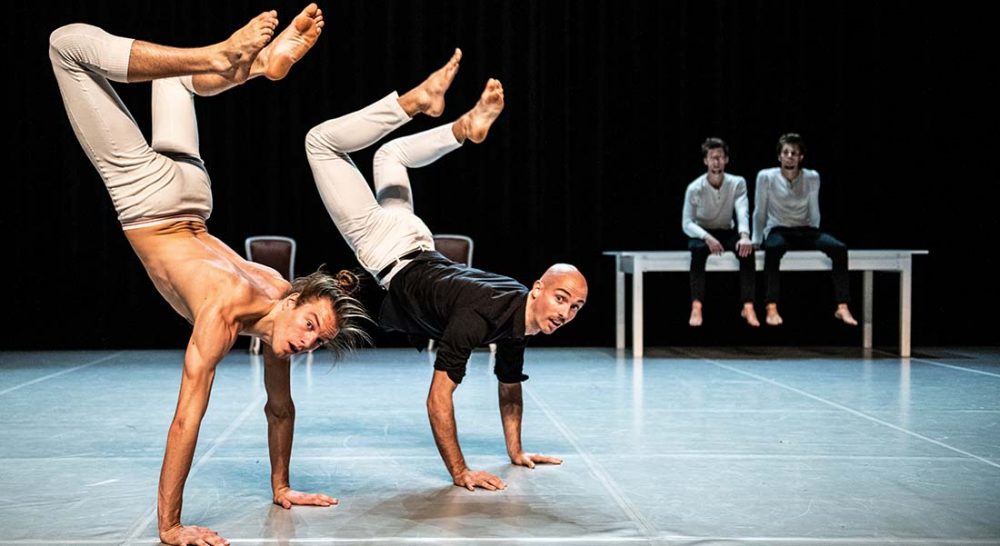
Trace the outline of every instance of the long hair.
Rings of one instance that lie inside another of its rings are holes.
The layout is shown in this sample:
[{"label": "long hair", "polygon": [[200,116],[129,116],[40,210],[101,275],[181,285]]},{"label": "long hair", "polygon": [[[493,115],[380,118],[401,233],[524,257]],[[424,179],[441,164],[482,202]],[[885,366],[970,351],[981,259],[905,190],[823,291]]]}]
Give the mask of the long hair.
[{"label": "long hair", "polygon": [[354,297],[359,287],[359,278],[350,271],[342,270],[335,275],[329,275],[322,265],[316,272],[293,280],[288,294],[299,293],[296,306],[318,299],[324,298],[329,300],[337,321],[338,333],[324,346],[332,351],[337,358],[341,357],[359,347],[372,344],[371,336],[362,326],[363,322],[375,324],[360,301]]}]

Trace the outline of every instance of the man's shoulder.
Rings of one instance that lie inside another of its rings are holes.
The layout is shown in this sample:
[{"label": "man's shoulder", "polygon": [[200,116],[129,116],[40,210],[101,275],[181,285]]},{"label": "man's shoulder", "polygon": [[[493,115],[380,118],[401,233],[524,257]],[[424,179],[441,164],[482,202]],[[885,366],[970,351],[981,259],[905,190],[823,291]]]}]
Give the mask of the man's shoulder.
[{"label": "man's shoulder", "polygon": [[802,174],[803,178],[808,179],[819,179],[820,176],[817,170],[802,168]]},{"label": "man's shoulder", "polygon": [[702,174],[697,177],[690,182],[689,183],[686,188],[688,192],[698,191],[704,183],[706,179],[706,175]]},{"label": "man's shoulder", "polygon": [[197,324],[225,324],[236,325],[244,322],[247,318],[259,316],[285,294],[277,292],[280,287],[265,287],[257,279],[251,279],[240,273],[223,268],[205,271],[200,284],[209,288],[197,295],[198,301],[190,310],[194,314],[193,321]]},{"label": "man's shoulder", "polygon": [[772,167],[770,168],[761,169],[758,173],[758,179],[763,178],[772,178],[777,175],[780,175],[780,167]]},{"label": "man's shoulder", "polygon": [[519,281],[507,275],[463,265],[463,270],[466,274],[462,280],[477,284],[485,284],[491,287],[500,288],[506,291],[522,292],[527,293],[529,289]]},{"label": "man's shoulder", "polygon": [[248,305],[252,307],[264,301],[273,301],[282,299],[291,289],[291,284],[280,276],[274,277],[266,275],[250,276],[237,274],[230,277],[225,289],[229,296],[221,299],[230,301],[237,306]]},{"label": "man's shoulder", "polygon": [[734,184],[745,184],[746,182],[743,176],[727,173],[725,173],[725,178],[727,182]]}]

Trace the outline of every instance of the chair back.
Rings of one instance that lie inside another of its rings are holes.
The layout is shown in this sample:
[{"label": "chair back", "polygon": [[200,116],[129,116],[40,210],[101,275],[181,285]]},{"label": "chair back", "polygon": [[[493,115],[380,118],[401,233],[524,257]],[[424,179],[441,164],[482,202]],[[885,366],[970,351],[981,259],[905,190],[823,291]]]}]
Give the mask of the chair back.
[{"label": "chair back", "polygon": [[471,238],[467,236],[454,234],[435,234],[434,239],[435,249],[444,256],[453,261],[468,266],[472,265],[473,242]]},{"label": "chair back", "polygon": [[249,236],[245,242],[246,255],[249,260],[269,266],[279,272],[286,280],[290,281],[294,279],[294,272],[296,248],[296,243],[294,239],[282,236],[269,236]]}]

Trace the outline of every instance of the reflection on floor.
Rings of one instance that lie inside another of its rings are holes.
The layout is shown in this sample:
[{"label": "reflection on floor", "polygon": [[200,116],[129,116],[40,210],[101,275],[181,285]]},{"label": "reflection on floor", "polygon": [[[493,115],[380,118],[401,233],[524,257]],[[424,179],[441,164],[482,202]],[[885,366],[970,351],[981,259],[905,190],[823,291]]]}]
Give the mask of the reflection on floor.
[{"label": "reflection on floor", "polygon": [[[922,349],[911,360],[847,348],[774,349],[756,348],[653,349],[641,360],[606,349],[528,349],[523,438],[526,450],[562,457],[565,464],[529,469],[508,464],[488,351],[475,353],[455,398],[459,437],[469,466],[497,474],[509,484],[505,492],[467,491],[453,486],[438,455],[426,418],[425,399],[432,367],[427,354],[399,349],[366,350],[335,364],[326,353],[296,359],[292,372],[297,421],[291,470],[293,487],[339,497],[338,507],[283,509],[271,504],[261,361],[236,350],[220,365],[184,499],[184,522],[212,527],[235,544],[403,543],[576,544],[1000,544],[1000,350],[968,348]],[[180,351],[128,351],[124,352],[0,352],[0,544],[156,544],[156,488],[167,428],[176,402],[182,357]]]}]

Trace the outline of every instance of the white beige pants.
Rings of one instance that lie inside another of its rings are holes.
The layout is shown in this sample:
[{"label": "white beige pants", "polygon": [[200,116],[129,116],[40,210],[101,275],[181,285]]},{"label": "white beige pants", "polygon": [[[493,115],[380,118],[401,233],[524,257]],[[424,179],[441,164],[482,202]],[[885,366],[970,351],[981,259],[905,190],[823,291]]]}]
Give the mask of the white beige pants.
[{"label": "white beige pants", "polygon": [[108,81],[125,82],[133,39],[114,36],[97,27],[83,24],[71,24],[58,29],[50,35],[49,56],[70,122],[83,149],[104,181],[124,229],[134,228],[171,219],[195,218],[205,221],[212,212],[211,183],[200,156],[191,77],[154,80],[152,84],[152,145],[148,144],[137,124]]},{"label": "white beige pants", "polygon": [[[375,195],[348,154],[368,147],[411,119],[398,104],[398,96],[395,92],[363,109],[325,122],[311,129],[306,138],[306,151],[319,192],[330,216],[363,267],[374,275],[401,256],[417,248],[432,250],[434,246],[432,233],[422,220],[414,214],[413,199],[407,169],[425,166],[461,146],[452,133],[451,124],[390,141],[377,151],[373,160]],[[406,262],[402,262],[380,282],[386,287],[392,277]]]}]

